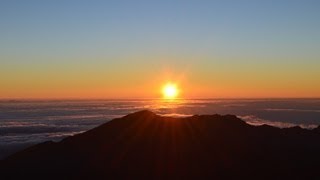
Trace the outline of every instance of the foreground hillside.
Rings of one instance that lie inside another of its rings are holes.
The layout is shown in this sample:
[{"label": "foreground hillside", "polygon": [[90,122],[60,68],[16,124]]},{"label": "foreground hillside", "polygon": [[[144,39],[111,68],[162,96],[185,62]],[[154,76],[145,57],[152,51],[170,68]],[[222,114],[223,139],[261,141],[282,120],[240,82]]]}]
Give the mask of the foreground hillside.
[{"label": "foreground hillside", "polygon": [[159,116],[149,111],[141,111],[111,121],[84,133],[71,137],[66,138],[60,142],[47,142],[33,146],[23,151],[17,153],[0,162],[0,175],[6,179],[34,178],[51,179],[246,179],[320,179],[320,128],[308,130],[297,127],[285,129],[281,129],[269,126],[251,126],[235,116],[229,115],[224,116],[216,115],[197,115],[185,118],[175,118]]}]

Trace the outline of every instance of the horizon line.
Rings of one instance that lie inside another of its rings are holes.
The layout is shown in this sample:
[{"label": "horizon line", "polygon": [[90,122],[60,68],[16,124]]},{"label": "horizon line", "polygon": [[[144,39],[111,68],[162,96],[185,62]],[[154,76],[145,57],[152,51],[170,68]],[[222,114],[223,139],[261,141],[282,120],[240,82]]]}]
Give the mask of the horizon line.
[{"label": "horizon line", "polygon": [[[167,100],[163,98],[141,98],[137,97],[131,98],[98,98],[96,97],[92,98],[88,98],[68,97],[56,97],[44,98],[40,97],[26,98],[22,98],[16,97],[18,98],[0,98],[0,101],[6,100],[4,101],[25,100]],[[208,98],[200,97],[197,97],[193,98],[177,98],[173,99],[173,101],[176,100],[247,100],[260,99],[264,100],[271,99],[277,100],[278,99],[320,99],[320,97],[212,97]]]}]

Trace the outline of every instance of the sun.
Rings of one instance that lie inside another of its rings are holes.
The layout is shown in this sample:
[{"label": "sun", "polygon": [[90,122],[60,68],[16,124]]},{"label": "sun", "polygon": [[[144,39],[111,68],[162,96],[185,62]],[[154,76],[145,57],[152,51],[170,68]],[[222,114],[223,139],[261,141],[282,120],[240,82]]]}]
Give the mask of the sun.
[{"label": "sun", "polygon": [[166,99],[174,99],[178,96],[179,92],[178,88],[177,88],[176,84],[170,83],[166,83],[168,84],[164,85],[162,90],[163,96]]}]

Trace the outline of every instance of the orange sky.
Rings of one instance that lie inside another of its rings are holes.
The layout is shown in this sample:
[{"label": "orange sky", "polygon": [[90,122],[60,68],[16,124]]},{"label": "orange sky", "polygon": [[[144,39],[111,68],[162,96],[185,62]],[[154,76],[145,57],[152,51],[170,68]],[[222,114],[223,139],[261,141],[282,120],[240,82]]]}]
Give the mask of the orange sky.
[{"label": "orange sky", "polygon": [[92,64],[93,65],[82,64],[72,65],[56,64],[44,65],[38,64],[34,66],[26,64],[0,72],[0,81],[1,85],[0,94],[0,98],[162,98],[161,90],[164,84],[168,82],[172,82],[176,83],[181,91],[180,98],[256,98],[273,97],[277,98],[290,97],[320,97],[320,88],[318,68],[315,66],[310,67],[303,64],[293,64],[289,67],[285,65],[275,64],[270,63],[245,65],[239,64],[232,66],[218,62],[198,61],[194,59],[188,59],[184,62],[176,63],[169,63],[172,57],[164,58],[170,60],[157,61],[154,62],[143,60],[140,56],[136,62],[131,59],[114,62],[112,66],[108,66],[108,62],[102,62],[98,65]]}]

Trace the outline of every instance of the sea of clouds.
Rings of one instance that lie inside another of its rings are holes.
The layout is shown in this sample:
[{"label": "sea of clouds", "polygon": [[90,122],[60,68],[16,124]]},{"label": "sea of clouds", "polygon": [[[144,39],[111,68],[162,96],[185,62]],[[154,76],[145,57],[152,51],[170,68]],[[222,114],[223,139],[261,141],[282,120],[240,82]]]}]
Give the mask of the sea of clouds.
[{"label": "sea of clouds", "polygon": [[33,144],[50,140],[58,141],[68,136],[83,132],[118,117],[120,117],[139,110],[148,109],[160,115],[179,117],[185,117],[197,114],[233,114],[244,120],[249,124],[256,125],[266,124],[283,128],[295,126],[300,126],[303,128],[314,128],[320,125],[320,99],[200,99],[184,100],[166,101],[158,99],[138,100],[140,99],[133,99],[129,100],[0,100],[0,159]]}]

